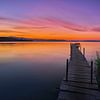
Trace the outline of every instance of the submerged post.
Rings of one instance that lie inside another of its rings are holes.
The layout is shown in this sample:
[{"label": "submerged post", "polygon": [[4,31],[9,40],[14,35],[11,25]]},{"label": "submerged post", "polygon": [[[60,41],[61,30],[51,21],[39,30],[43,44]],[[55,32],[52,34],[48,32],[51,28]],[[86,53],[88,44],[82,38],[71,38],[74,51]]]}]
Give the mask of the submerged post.
[{"label": "submerged post", "polygon": [[66,61],[66,81],[68,81],[68,58]]},{"label": "submerged post", "polygon": [[93,82],[93,61],[91,61],[91,85]]}]

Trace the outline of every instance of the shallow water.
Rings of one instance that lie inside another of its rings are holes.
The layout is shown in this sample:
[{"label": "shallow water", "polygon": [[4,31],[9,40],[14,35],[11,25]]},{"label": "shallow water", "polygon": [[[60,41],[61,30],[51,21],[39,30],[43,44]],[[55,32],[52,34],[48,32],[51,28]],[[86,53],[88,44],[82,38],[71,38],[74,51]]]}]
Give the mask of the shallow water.
[{"label": "shallow water", "polygon": [[[64,75],[65,71],[65,66],[66,58],[69,58],[70,53],[69,52],[69,43],[51,43],[45,42],[41,43],[39,42],[35,43],[1,43],[0,46],[0,100],[56,100],[59,86],[62,79]],[[88,60],[95,59],[96,55],[96,51],[100,51],[100,43],[81,43],[82,48],[85,47],[86,49],[86,56]]]}]

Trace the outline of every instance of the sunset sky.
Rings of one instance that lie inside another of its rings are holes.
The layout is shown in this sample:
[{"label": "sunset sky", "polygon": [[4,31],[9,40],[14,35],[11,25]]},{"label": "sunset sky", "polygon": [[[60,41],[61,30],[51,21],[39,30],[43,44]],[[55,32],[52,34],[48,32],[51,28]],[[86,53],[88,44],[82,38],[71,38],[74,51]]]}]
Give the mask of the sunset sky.
[{"label": "sunset sky", "polygon": [[39,39],[83,39],[100,39],[100,0],[0,0],[0,36],[12,36]]}]

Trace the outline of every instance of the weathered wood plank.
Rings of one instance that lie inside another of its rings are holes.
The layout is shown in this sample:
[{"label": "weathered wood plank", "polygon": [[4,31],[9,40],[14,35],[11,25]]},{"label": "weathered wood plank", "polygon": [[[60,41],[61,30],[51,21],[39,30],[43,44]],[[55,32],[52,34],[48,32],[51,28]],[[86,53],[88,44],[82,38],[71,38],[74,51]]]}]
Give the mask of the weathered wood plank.
[{"label": "weathered wood plank", "polygon": [[62,84],[64,85],[61,85],[60,90],[62,91],[66,91],[64,92],[68,91],[73,92],[81,93],[94,96],[96,97],[96,96],[100,98],[100,92],[97,91],[99,90],[87,88],[80,86],[81,87],[77,86],[67,85]]},{"label": "weathered wood plank", "polygon": [[66,85],[78,87],[90,89],[97,90],[98,92],[98,85],[97,84],[93,84],[91,85],[90,83],[80,82],[70,81],[66,82],[64,79],[61,84]]},{"label": "weathered wood plank", "polygon": [[95,96],[92,96],[85,94],[74,92],[69,92],[71,91],[65,92],[61,91],[58,97],[58,100],[96,100]]}]

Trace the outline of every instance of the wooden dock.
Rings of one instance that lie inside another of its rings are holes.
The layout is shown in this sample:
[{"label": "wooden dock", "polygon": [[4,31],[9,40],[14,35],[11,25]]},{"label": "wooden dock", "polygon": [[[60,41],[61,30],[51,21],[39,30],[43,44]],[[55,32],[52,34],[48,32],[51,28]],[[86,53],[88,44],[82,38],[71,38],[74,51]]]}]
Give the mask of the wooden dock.
[{"label": "wooden dock", "polygon": [[[85,57],[82,53],[80,49],[78,48],[80,47],[79,44],[71,44],[70,46],[71,50],[70,59],[69,63],[67,65],[66,78],[64,78],[61,84],[58,96],[58,100],[100,100],[100,92],[98,90],[98,86],[96,80],[95,74],[93,70],[91,70],[91,67],[94,67],[92,66],[90,66],[87,61]],[[68,63],[68,60],[67,61]]]}]

